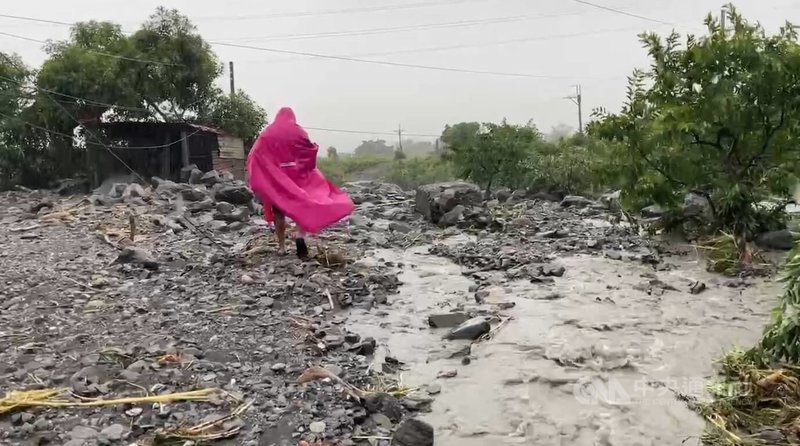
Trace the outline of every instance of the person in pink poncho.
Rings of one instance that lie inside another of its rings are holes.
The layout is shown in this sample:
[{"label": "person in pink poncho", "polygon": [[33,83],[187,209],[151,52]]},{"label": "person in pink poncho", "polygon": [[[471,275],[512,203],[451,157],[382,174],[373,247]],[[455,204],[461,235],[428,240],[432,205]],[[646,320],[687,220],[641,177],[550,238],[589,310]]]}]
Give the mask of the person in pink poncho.
[{"label": "person in pink poncho", "polygon": [[285,253],[286,217],[291,218],[300,229],[295,241],[298,258],[308,258],[308,249],[304,239],[304,233],[317,233],[350,215],[354,209],[354,204],[346,194],[326,179],[316,166],[318,146],[310,140],[306,131],[297,124],[295,115],[291,108],[281,108],[272,124],[264,129],[258,138],[248,156],[247,165],[250,187],[263,205],[265,221],[275,222],[280,254]]}]

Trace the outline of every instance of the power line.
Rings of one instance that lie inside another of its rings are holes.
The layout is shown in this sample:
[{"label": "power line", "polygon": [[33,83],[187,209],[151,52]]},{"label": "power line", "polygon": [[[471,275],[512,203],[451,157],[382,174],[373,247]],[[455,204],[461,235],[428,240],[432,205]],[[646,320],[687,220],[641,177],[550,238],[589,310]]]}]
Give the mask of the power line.
[{"label": "power line", "polygon": [[[368,135],[380,135],[393,136],[397,135],[397,132],[379,131],[355,130],[336,129],[328,128],[323,128],[302,126],[308,130],[312,130],[336,133],[361,134]],[[425,137],[439,137],[442,135],[428,134],[402,133],[406,136]]]},{"label": "power line", "polygon": [[[126,56],[94,50],[95,49],[84,48],[87,52],[113,58],[129,61],[146,63],[171,66],[184,66],[183,64],[179,64],[139,58]],[[6,32],[0,31],[0,35],[1,35],[42,44],[50,43],[46,40],[43,40]]]},{"label": "power line", "polygon": [[545,79],[574,79],[578,77],[554,76],[520,73],[474,70],[448,67],[424,65],[356,58],[354,57],[329,55],[317,53],[262,47],[247,45],[209,41],[209,43],[221,46],[254,50],[280,54],[288,54],[315,58],[353,62],[368,64],[407,68],[424,69],[436,71],[466,73],[473,74],[503,76],[508,77],[530,78]]},{"label": "power line", "polygon": [[[282,54],[301,56],[324,59],[346,61],[367,64],[419,69],[424,69],[436,71],[451,72],[509,77],[545,79],[579,79],[579,77],[571,76],[554,76],[506,72],[473,70],[450,67],[434,66],[375,60],[344,56],[329,55],[317,53],[288,50],[222,42],[208,41],[210,44],[235,48],[246,49]],[[87,50],[87,51],[118,58],[146,63],[162,63],[156,61],[134,58]],[[29,40],[38,41],[37,39],[32,39],[10,33],[0,32],[0,34]],[[47,43],[44,41],[39,41],[41,43]],[[175,65],[181,66],[178,64],[168,64]]]},{"label": "power line", "polygon": [[[29,87],[44,93],[53,101],[58,101],[49,95],[58,95],[99,106],[111,108],[125,108],[150,113],[153,111],[143,108],[127,107],[119,105],[95,101],[85,98],[61,93],[51,90],[35,86]],[[309,130],[342,133],[379,135],[394,135],[397,134],[393,132],[381,131],[355,130],[314,127],[303,127]],[[181,139],[165,145],[133,147],[125,146],[111,146],[114,148],[139,149],[144,149],[165,147],[182,141],[186,138]],[[72,137],[72,136],[50,130],[22,120],[18,118],[10,117],[38,129],[67,137]],[[12,78],[6,76],[0,75],[0,80],[5,80],[24,87],[24,84]],[[407,136],[426,137],[439,137],[440,135],[416,133],[406,133]],[[0,116],[11,117],[9,116],[0,114]],[[87,144],[95,144],[88,142],[87,140]]]},{"label": "power line", "polygon": [[[628,27],[624,28],[617,28],[602,30],[573,33],[555,35],[508,39],[486,42],[469,43],[435,47],[413,48],[378,52],[362,53],[342,55],[344,57],[368,57],[407,54],[442,51],[460,49],[484,47],[509,44],[514,43],[522,43],[540,41],[547,41],[559,39],[618,32],[633,31],[638,31],[642,28],[636,27]],[[301,60],[305,58],[297,57],[291,57],[264,61],[266,63],[280,63]],[[245,62],[254,62],[252,61],[242,61]]]},{"label": "power line", "polygon": [[583,0],[572,0],[581,4],[608,11],[627,16],[636,18],[647,21],[661,24],[666,25],[674,25],[674,23],[664,21],[657,19],[650,18],[645,16],[627,12],[622,10],[601,5],[587,1]]},{"label": "power line", "polygon": [[422,2],[406,4],[351,8],[320,11],[302,11],[282,13],[263,14],[242,16],[225,16],[203,17],[192,18],[196,21],[209,20],[219,21],[222,20],[255,20],[266,19],[287,18],[306,17],[330,15],[346,14],[370,12],[391,11],[407,9],[414,9],[452,5],[456,4],[475,3],[484,2],[489,0],[445,0],[447,1],[429,2]]},{"label": "power line", "polygon": [[445,28],[464,27],[513,22],[582,15],[582,12],[567,12],[563,13],[540,15],[521,15],[480,19],[445,22],[389,27],[368,28],[355,30],[348,30],[317,33],[299,34],[295,33],[235,38],[221,40],[229,43],[242,42],[250,42],[284,40],[299,40],[334,37],[343,37],[390,33]]}]

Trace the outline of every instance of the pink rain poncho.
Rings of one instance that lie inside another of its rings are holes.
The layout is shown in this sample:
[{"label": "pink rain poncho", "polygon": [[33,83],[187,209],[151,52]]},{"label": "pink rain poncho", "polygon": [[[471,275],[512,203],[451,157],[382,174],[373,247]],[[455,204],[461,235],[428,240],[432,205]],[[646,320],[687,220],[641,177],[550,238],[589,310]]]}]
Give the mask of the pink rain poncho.
[{"label": "pink rain poncho", "polygon": [[261,133],[249,154],[247,161],[247,167],[250,187],[263,204],[265,221],[274,221],[272,205],[295,222],[303,232],[317,233],[350,215],[354,209],[354,204],[347,195],[326,179],[316,166],[318,146],[310,141],[306,131],[296,123],[294,112],[289,108],[282,108],[278,113],[273,123]]}]

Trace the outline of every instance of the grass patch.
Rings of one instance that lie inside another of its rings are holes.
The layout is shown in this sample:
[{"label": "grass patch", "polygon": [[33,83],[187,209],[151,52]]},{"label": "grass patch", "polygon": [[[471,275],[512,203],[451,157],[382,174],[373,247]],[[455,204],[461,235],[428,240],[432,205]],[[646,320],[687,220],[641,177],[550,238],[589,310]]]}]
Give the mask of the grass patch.
[{"label": "grass patch", "polygon": [[717,446],[744,446],[774,444],[795,444],[786,439],[800,434],[800,368],[791,366],[776,368],[762,367],[761,360],[754,351],[734,350],[719,360],[720,379],[708,387],[713,399],[709,402],[694,403],[692,408],[707,420],[707,426],[702,438],[703,444]]},{"label": "grass patch", "polygon": [[750,273],[768,268],[770,264],[764,257],[760,251],[754,249],[742,239],[731,234],[724,233],[700,243],[697,247],[706,257],[708,270],[717,273],[732,277],[738,276],[742,273]]}]

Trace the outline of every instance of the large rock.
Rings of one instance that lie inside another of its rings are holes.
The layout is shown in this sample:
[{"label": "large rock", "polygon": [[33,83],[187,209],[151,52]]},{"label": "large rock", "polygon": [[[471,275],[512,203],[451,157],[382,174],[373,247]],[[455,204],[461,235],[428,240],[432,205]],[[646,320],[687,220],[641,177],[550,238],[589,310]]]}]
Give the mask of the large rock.
[{"label": "large rock", "polygon": [[253,198],[253,195],[250,189],[243,185],[241,186],[225,186],[216,190],[215,195],[215,200],[222,201],[237,205],[248,205]]},{"label": "large rock", "polygon": [[505,188],[503,188],[496,191],[495,190],[494,196],[498,201],[502,203],[507,201],[511,198],[512,194],[512,190]]},{"label": "large rock", "polygon": [[395,432],[391,442],[391,446],[434,446],[434,430],[432,426],[418,419],[412,418],[406,420],[399,426]]},{"label": "large rock", "polygon": [[561,201],[560,206],[563,207],[570,207],[583,208],[592,205],[593,201],[584,197],[575,195],[568,195]]},{"label": "large rock", "polygon": [[71,195],[75,195],[88,194],[90,191],[90,181],[86,178],[67,178],[59,181],[56,187],[56,192],[60,195],[64,196]]},{"label": "large rock", "polygon": [[449,211],[447,212],[439,219],[438,224],[445,227],[450,226],[456,225],[464,219],[464,215],[466,208],[459,204]]},{"label": "large rock", "polygon": [[451,340],[458,339],[475,340],[490,331],[491,327],[484,317],[476,317],[466,321],[453,329],[444,337]]},{"label": "large rock", "polygon": [[712,217],[711,206],[707,198],[695,193],[689,193],[685,195],[682,210],[683,216],[687,218],[698,218],[706,220],[710,220]]},{"label": "large rock", "polygon": [[[181,182],[185,183],[189,183],[193,175],[197,177],[197,179],[202,176],[202,172],[195,164],[191,164],[180,169],[180,178]],[[198,176],[195,171],[199,172]]]},{"label": "large rock", "polygon": [[612,211],[616,211],[621,209],[620,200],[621,194],[620,190],[608,193],[601,196],[599,201],[605,208]]},{"label": "large rock", "polygon": [[531,200],[532,199],[553,202],[561,202],[564,198],[564,196],[557,193],[548,192],[544,191],[540,191],[530,195]]},{"label": "large rock", "polygon": [[212,186],[222,181],[219,174],[216,170],[212,170],[202,175],[200,182],[209,186]]},{"label": "large rock", "polygon": [[646,218],[659,218],[663,216],[667,212],[660,206],[656,204],[645,207],[641,211],[642,216]]},{"label": "large rock", "polygon": [[206,192],[200,189],[196,188],[187,189],[181,190],[181,195],[184,200],[193,202],[202,201],[206,196]]},{"label": "large rock", "polygon": [[758,235],[755,239],[755,243],[760,247],[766,249],[787,251],[792,249],[794,245],[794,237],[791,231],[784,229],[785,230],[772,231]]},{"label": "large rock", "polygon": [[464,182],[447,182],[426,185],[419,187],[416,192],[415,205],[416,211],[420,213],[429,221],[438,223],[444,215],[460,205],[465,207],[479,205],[482,201],[482,194],[480,188],[476,185]]}]

